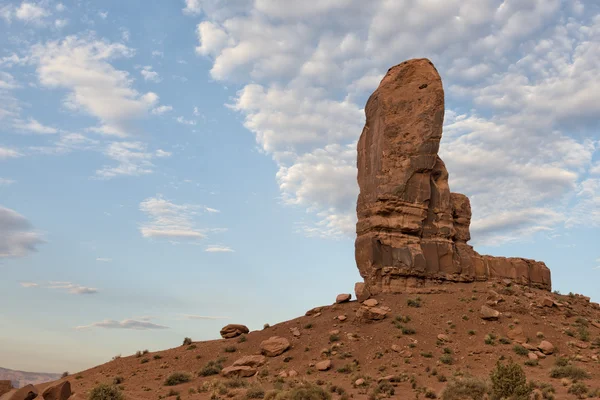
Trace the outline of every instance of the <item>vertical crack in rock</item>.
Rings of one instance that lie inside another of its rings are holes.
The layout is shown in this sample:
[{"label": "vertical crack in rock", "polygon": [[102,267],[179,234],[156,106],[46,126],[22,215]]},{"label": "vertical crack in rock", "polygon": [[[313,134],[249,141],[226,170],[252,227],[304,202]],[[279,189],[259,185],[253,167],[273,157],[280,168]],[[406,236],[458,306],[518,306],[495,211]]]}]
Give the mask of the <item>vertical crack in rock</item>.
[{"label": "vertical crack in rock", "polygon": [[444,118],[444,92],[440,76],[432,63],[426,59],[411,59],[391,68],[368,100],[365,108],[366,122],[358,143],[358,182],[360,189],[357,205],[358,222],[355,255],[358,268],[368,291],[373,294],[381,292],[400,292],[412,287],[424,285],[428,280],[468,281],[511,278],[517,283],[550,290],[551,286],[550,272],[544,263],[526,259],[485,256],[480,255],[469,245],[471,212],[469,199],[464,195],[450,192],[445,164],[438,155]]}]

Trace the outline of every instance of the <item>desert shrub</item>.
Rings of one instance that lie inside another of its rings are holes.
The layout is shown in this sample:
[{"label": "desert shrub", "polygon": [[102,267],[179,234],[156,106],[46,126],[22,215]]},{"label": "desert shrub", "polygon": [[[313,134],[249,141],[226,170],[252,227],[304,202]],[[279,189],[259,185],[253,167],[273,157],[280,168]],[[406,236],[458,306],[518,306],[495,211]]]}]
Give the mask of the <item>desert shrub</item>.
[{"label": "desert shrub", "polygon": [[575,324],[578,325],[588,327],[589,325],[589,323],[587,319],[582,317],[578,317],[575,321]]},{"label": "desert shrub", "polygon": [[550,378],[568,378],[576,380],[587,379],[591,376],[584,370],[578,367],[571,365],[566,365],[564,366],[558,366],[553,368],[550,373]]},{"label": "desert shrub", "polygon": [[140,351],[138,350],[135,354],[136,357],[139,358],[142,356],[142,351]]},{"label": "desert shrub", "polygon": [[513,351],[517,354],[521,356],[526,356],[529,354],[529,350],[527,349],[523,346],[519,344],[517,344],[513,347]]},{"label": "desert shrub", "polygon": [[124,397],[117,386],[105,384],[99,384],[93,388],[90,392],[88,396],[88,400],[124,400]]},{"label": "desert shrub", "polygon": [[589,330],[585,327],[584,326],[580,326],[578,331],[579,339],[585,342],[589,342],[590,340],[590,334]]},{"label": "desert shrub", "polygon": [[382,381],[377,385],[369,395],[369,399],[372,400],[378,399],[382,397],[390,397],[394,395],[395,391],[394,387],[391,383],[386,381]]},{"label": "desert shrub", "polygon": [[264,389],[260,387],[255,386],[250,388],[249,388],[246,393],[246,398],[249,399],[262,399],[265,397],[265,393]]},{"label": "desert shrub", "polygon": [[409,323],[411,320],[410,316],[403,316],[399,315],[395,317],[395,321],[402,323]]},{"label": "desert shrub", "polygon": [[503,337],[502,336],[499,340],[499,341],[501,344],[505,344],[506,345],[511,343],[511,340],[507,338]]},{"label": "desert shrub", "polygon": [[484,343],[488,345],[495,345],[495,336],[491,334],[487,334],[484,339]]},{"label": "desert shrub", "polygon": [[531,386],[527,384],[526,376],[521,366],[511,360],[510,360],[505,364],[498,362],[495,369],[491,372],[490,377],[492,384],[492,399],[511,398],[517,400],[527,400],[532,390]]},{"label": "desert shrub", "polygon": [[140,361],[141,364],[148,363],[150,360],[148,358],[144,358],[141,360]]},{"label": "desert shrub", "polygon": [[207,376],[216,375],[220,373],[220,372],[223,368],[222,363],[218,360],[211,360],[200,370],[199,375],[202,376]]},{"label": "desert shrub", "polygon": [[426,389],[425,392],[424,397],[430,399],[436,399],[437,397],[437,396],[436,392],[432,389]]},{"label": "desert shrub", "polygon": [[224,351],[228,353],[231,353],[236,352],[237,348],[234,346],[228,346],[224,348]]},{"label": "desert shrub", "polygon": [[331,394],[324,389],[317,385],[311,384],[303,384],[305,385],[294,387],[293,389],[286,391],[277,390],[268,392],[265,396],[265,400],[331,400]]},{"label": "desert shrub", "polygon": [[114,376],[113,383],[114,385],[118,385],[122,383],[124,380],[125,379],[121,376],[116,376],[115,378]]},{"label": "desert shrub", "polygon": [[408,299],[407,301],[407,305],[410,307],[418,308],[421,307],[421,299],[422,298],[418,297],[415,299]]},{"label": "desert shrub", "polygon": [[451,381],[452,382],[448,383],[441,396],[441,400],[463,400],[467,399],[478,400],[483,399],[488,390],[488,384],[483,380],[469,377]]},{"label": "desert shrub", "polygon": [[69,372],[67,371],[66,371],[62,373],[61,378],[65,378],[69,376]]},{"label": "desert shrub", "polygon": [[270,324],[266,323],[263,325],[263,329],[267,329],[270,328]]},{"label": "desert shrub", "polygon": [[584,383],[580,382],[575,382],[577,383],[572,384],[570,388],[568,389],[568,393],[573,394],[578,398],[581,399],[586,398],[589,391],[589,388]]},{"label": "desert shrub", "polygon": [[329,338],[329,341],[332,342],[336,342],[340,340],[340,336],[336,334],[331,334]]},{"label": "desert shrub", "polygon": [[304,329],[309,329],[313,328],[313,324],[312,323],[308,323],[304,325]]},{"label": "desert shrub", "polygon": [[145,355],[149,353],[149,351],[150,350],[146,349],[142,351],[142,354]]},{"label": "desert shrub", "polygon": [[445,354],[440,357],[440,362],[447,365],[452,365],[454,362],[453,357],[449,354]]},{"label": "desert shrub", "polygon": [[162,357],[161,355],[155,354],[153,357],[154,360],[158,360],[162,358]]},{"label": "desert shrub", "polygon": [[224,381],[224,385],[229,388],[242,388],[247,386],[247,381],[246,381],[239,377],[237,377]]},{"label": "desert shrub", "polygon": [[433,356],[434,355],[430,352],[422,352],[420,353],[422,357],[427,358],[432,358]]},{"label": "desert shrub", "polygon": [[182,383],[189,382],[191,379],[191,375],[187,373],[181,372],[175,372],[170,375],[169,375],[165,381],[164,385],[167,386],[174,386]]},{"label": "desert shrub", "polygon": [[239,339],[238,338],[238,343],[243,343],[247,341],[247,339],[246,335],[241,335]]},{"label": "desert shrub", "polygon": [[446,354],[453,354],[453,352],[451,348],[447,347],[446,346],[443,350],[443,353]]},{"label": "desert shrub", "polygon": [[532,367],[540,365],[538,360],[534,360],[530,359],[526,361],[525,360],[524,365]]},{"label": "desert shrub", "polygon": [[468,333],[470,336],[473,336],[477,333],[473,330],[469,330]]},{"label": "desert shrub", "polygon": [[197,348],[198,347],[194,344],[190,345],[185,349],[188,350],[193,350]]},{"label": "desert shrub", "polygon": [[188,337],[185,337],[183,341],[183,344],[181,345],[186,345],[188,346],[192,344],[192,339]]},{"label": "desert shrub", "polygon": [[555,361],[555,365],[559,367],[563,367],[568,365],[569,363],[569,359],[566,357],[558,357]]},{"label": "desert shrub", "polygon": [[401,330],[404,335],[411,335],[416,333],[416,330],[412,328],[406,327],[402,327]]},{"label": "desert shrub", "polygon": [[171,389],[167,394],[166,396],[168,397],[177,396],[179,395],[179,392],[173,389]]}]

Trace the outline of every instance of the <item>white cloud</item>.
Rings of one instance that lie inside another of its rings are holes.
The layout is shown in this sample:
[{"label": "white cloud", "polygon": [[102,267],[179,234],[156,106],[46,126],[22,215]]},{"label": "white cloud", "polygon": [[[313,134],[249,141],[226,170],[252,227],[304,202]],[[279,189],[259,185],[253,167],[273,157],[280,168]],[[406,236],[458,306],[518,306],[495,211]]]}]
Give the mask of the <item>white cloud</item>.
[{"label": "white cloud", "polygon": [[200,206],[187,204],[179,205],[164,199],[160,196],[148,198],[140,203],[140,210],[146,214],[150,221],[144,224],[139,228],[143,237],[148,238],[159,238],[177,240],[196,240],[205,238],[206,234],[201,230],[197,228],[193,220],[198,213]]},{"label": "white cloud", "polygon": [[[6,72],[0,71],[0,90],[8,90],[16,88],[20,86],[18,84],[12,75]],[[7,64],[9,62],[9,58],[5,57],[1,60],[3,64],[6,60]]]},{"label": "white cloud", "polygon": [[161,57],[161,59],[164,55],[164,52],[156,50],[155,50],[151,52],[151,55],[154,57]]},{"label": "white cloud", "polygon": [[22,257],[36,251],[37,246],[45,242],[40,233],[34,230],[32,225],[25,217],[13,210],[0,205],[0,258]]},{"label": "white cloud", "polygon": [[16,119],[13,124],[13,127],[19,131],[38,134],[53,134],[58,133],[58,129],[43,125],[33,118],[30,118],[26,121]]},{"label": "white cloud", "polygon": [[220,211],[216,209],[208,207],[204,207],[205,211],[209,212],[210,213],[220,213]]},{"label": "white cloud", "polygon": [[155,153],[156,157],[163,158],[167,158],[171,156],[172,154],[172,152],[170,152],[160,149],[158,149]]},{"label": "white cloud", "polygon": [[115,69],[108,61],[121,57],[130,57],[134,54],[133,50],[122,44],[98,40],[91,36],[83,37],[69,36],[61,41],[50,41],[44,44],[37,44],[32,47],[30,58],[37,66],[37,73],[41,84],[47,87],[65,89],[69,91],[63,105],[73,111],[82,110],[99,119],[102,125],[93,131],[109,135],[126,136],[131,128],[130,121],[143,116],[158,103],[158,96],[151,92],[141,94],[132,88],[132,81],[128,72]]},{"label": "white cloud", "polygon": [[205,250],[205,252],[216,252],[220,253],[225,252],[234,252],[234,250],[229,247],[225,246],[217,245],[209,245]]},{"label": "white cloud", "polygon": [[4,147],[0,147],[0,160],[5,160],[5,159],[21,157],[23,154],[16,150],[9,148]]},{"label": "white cloud", "polygon": [[213,316],[204,316],[187,314],[183,314],[183,318],[193,320],[212,320],[225,319],[229,319],[229,317]]},{"label": "white cloud", "polygon": [[20,284],[22,287],[29,288],[38,287],[39,285],[39,284],[32,282],[20,282]]},{"label": "white cloud", "polygon": [[58,140],[57,140],[50,146],[35,146],[29,147],[29,153],[34,155],[38,154],[49,155],[65,155],[77,150],[81,151],[92,150],[97,150],[99,142],[96,140],[91,139],[79,133],[63,133]]},{"label": "white cloud", "polygon": [[173,108],[172,106],[162,105],[152,109],[152,113],[156,115],[161,115],[165,113],[169,112],[173,110]]},{"label": "white cloud", "polygon": [[96,171],[96,176],[103,179],[113,178],[119,176],[138,176],[152,173],[154,165],[151,161],[155,156],[154,153],[148,151],[146,144],[139,142],[113,142],[108,145],[104,152],[105,156],[117,162],[117,166],[106,166]]},{"label": "white cloud", "polygon": [[107,18],[109,13],[107,12],[109,11],[100,11],[99,13],[98,11],[98,15],[101,19],[105,19]]},{"label": "white cloud", "polygon": [[61,29],[65,27],[68,23],[68,20],[66,19],[56,19],[54,23],[55,27],[59,29]]},{"label": "white cloud", "polygon": [[50,11],[42,7],[38,4],[33,3],[24,1],[15,11],[15,17],[20,20],[27,22],[32,22],[36,23],[41,21],[44,18],[50,15]]},{"label": "white cloud", "polygon": [[153,66],[144,66],[140,72],[143,77],[145,81],[159,82],[162,80],[161,79],[158,73],[159,72],[153,71]]},{"label": "white cloud", "polygon": [[65,11],[66,10],[66,6],[62,3],[58,3],[55,7],[56,11],[61,12]]},{"label": "white cloud", "polygon": [[[582,219],[573,217],[596,204],[597,192],[591,182],[584,183],[586,171],[597,171],[591,164],[594,146],[590,139],[595,134],[600,106],[600,15],[574,20],[571,14],[582,11],[577,7],[561,7],[560,0],[515,2],[505,1],[449,0],[445,2],[400,2],[374,0],[366,10],[360,0],[324,0],[317,5],[283,4],[274,0],[238,1],[228,6],[212,1],[193,2],[188,13],[203,13],[203,21],[197,25],[197,53],[214,61],[210,74],[216,80],[245,84],[230,106],[244,117],[244,125],[253,132],[260,147],[278,163],[277,180],[285,203],[306,207],[317,219],[299,224],[306,234],[326,236],[354,235],[356,188],[356,142],[364,123],[363,105],[389,67],[412,57],[429,57],[440,71],[446,91],[446,123],[440,152],[449,169],[451,190],[468,194],[473,206],[473,226],[480,244],[499,244]],[[570,208],[564,204],[574,196],[581,207]]]},{"label": "white cloud", "polygon": [[188,120],[183,117],[184,116],[180,116],[176,118],[176,121],[181,124],[193,126],[197,124],[198,123],[194,120]]},{"label": "white cloud", "polygon": [[148,321],[142,320],[126,319],[122,321],[108,320],[93,323],[88,325],[78,326],[74,329],[81,330],[94,328],[117,329],[144,330],[164,329],[168,329],[168,327],[163,325],[156,324]]},{"label": "white cloud", "polygon": [[96,260],[96,261],[101,262],[112,262],[112,258],[101,257],[97,257]]},{"label": "white cloud", "polygon": [[197,15],[201,13],[202,9],[201,4],[201,0],[184,0],[186,6],[183,10],[184,15],[185,14],[192,15]]},{"label": "white cloud", "polygon": [[71,294],[83,295],[86,294],[95,294],[99,291],[95,288],[87,287],[69,282],[60,282],[52,281],[48,283],[50,284],[43,286],[50,289],[64,290]]},{"label": "white cloud", "polygon": [[11,179],[0,177],[0,187],[3,186],[7,186],[11,185],[17,181]]}]

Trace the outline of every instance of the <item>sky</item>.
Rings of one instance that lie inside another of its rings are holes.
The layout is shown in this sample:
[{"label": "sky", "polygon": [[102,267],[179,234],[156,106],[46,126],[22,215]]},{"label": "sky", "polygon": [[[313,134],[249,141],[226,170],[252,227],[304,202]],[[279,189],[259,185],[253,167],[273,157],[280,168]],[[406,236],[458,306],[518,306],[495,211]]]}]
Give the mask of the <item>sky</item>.
[{"label": "sky", "polygon": [[79,371],[143,349],[157,350],[177,347],[187,335],[195,340],[216,339],[225,323],[244,323],[253,330],[302,315],[310,307],[332,303],[337,293],[350,292],[360,279],[354,259],[356,183],[356,144],[364,123],[364,104],[389,67],[408,59],[426,57],[436,65],[445,87],[446,111],[440,154],[449,169],[451,190],[469,195],[473,207],[472,244],[480,253],[544,260],[551,270],[555,291],[583,293],[600,302],[600,62],[600,6],[595,0],[371,0],[322,0],[316,3],[287,0],[210,0],[0,1],[0,294],[0,367],[43,372]]}]

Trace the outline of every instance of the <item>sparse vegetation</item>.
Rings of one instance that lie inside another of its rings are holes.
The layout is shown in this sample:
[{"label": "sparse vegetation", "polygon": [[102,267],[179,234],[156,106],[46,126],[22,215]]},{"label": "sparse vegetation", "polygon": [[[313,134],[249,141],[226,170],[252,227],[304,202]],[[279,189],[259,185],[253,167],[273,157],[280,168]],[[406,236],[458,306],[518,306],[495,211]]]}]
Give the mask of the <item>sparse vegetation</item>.
[{"label": "sparse vegetation", "polygon": [[124,400],[124,397],[120,390],[117,386],[113,385],[103,384],[99,384],[93,388],[90,392],[88,396],[88,400]]},{"label": "sparse vegetation", "polygon": [[332,342],[336,342],[340,340],[340,338],[338,334],[331,334],[329,337],[329,341]]},{"label": "sparse vegetation", "polygon": [[237,351],[237,348],[234,346],[228,346],[224,348],[224,352],[231,353],[233,353]]},{"label": "sparse vegetation", "polygon": [[502,336],[499,340],[500,343],[506,345],[511,344],[511,340],[507,338],[503,337]]},{"label": "sparse vegetation", "polygon": [[140,361],[141,364],[148,363],[150,360],[148,358],[144,358],[141,360]]},{"label": "sparse vegetation", "polygon": [[587,397],[589,390],[588,386],[586,385],[582,382],[576,382],[568,389],[568,393],[573,394],[574,394],[577,398],[582,399]]},{"label": "sparse vegetation", "polygon": [[190,374],[182,372],[175,372],[170,375],[167,378],[164,383],[165,386],[174,386],[182,383],[189,382],[192,378]]},{"label": "sparse vegetation", "polygon": [[246,393],[246,398],[249,399],[263,399],[265,396],[265,390],[262,388],[257,386],[253,386],[248,389]]},{"label": "sparse vegetation", "polygon": [[142,352],[138,350],[135,354],[136,357],[139,358],[142,356]]},{"label": "sparse vegetation", "polygon": [[185,349],[189,350],[193,350],[197,348],[198,347],[194,344],[190,345]]},{"label": "sparse vegetation", "polygon": [[304,325],[304,329],[311,329],[313,328],[313,324],[312,323],[308,323]]},{"label": "sparse vegetation", "polygon": [[116,376],[115,378],[114,376],[113,383],[114,385],[118,385],[122,383],[124,380],[125,379],[121,376]]},{"label": "sparse vegetation", "polygon": [[153,357],[154,360],[158,360],[162,358],[162,357],[161,355],[155,354]]},{"label": "sparse vegetation", "polygon": [[377,385],[369,395],[369,400],[375,400],[384,397],[390,397],[394,395],[395,391],[394,387],[391,383],[386,381],[382,381]]},{"label": "sparse vegetation", "polygon": [[69,372],[67,371],[66,371],[62,373],[61,378],[65,378],[69,376]]},{"label": "sparse vegetation", "polygon": [[553,368],[550,373],[550,378],[569,378],[575,380],[589,379],[590,375],[586,371],[578,367],[571,365],[567,365],[563,366],[558,366]]},{"label": "sparse vegetation", "polygon": [[188,337],[185,337],[183,341],[183,344],[181,345],[188,346],[192,344],[192,339]]},{"label": "sparse vegetation", "polygon": [[219,374],[222,369],[223,369],[222,362],[221,360],[211,360],[200,370],[199,375],[204,377]]},{"label": "sparse vegetation", "polygon": [[526,376],[521,366],[511,360],[510,360],[505,364],[498,362],[495,369],[491,372],[490,377],[492,384],[491,393],[494,400],[498,399],[509,398],[517,400],[528,400],[533,387],[527,384]]},{"label": "sparse vegetation", "polygon": [[431,352],[422,352],[420,353],[422,357],[427,358],[432,358],[433,356]]},{"label": "sparse vegetation", "polygon": [[418,308],[421,307],[421,299],[422,298],[418,297],[415,299],[408,299],[407,301],[407,305],[410,307]]},{"label": "sparse vegetation", "polygon": [[513,347],[513,351],[517,354],[521,356],[526,356],[529,354],[529,350],[527,349],[523,346],[519,344],[517,344]]},{"label": "sparse vegetation", "polygon": [[305,383],[305,384],[297,386],[287,391],[280,390],[277,389],[267,392],[263,399],[267,400],[331,400],[331,394],[321,387],[310,383]]},{"label": "sparse vegetation", "polygon": [[439,360],[444,364],[448,365],[452,365],[454,362],[454,361],[453,357],[449,354],[445,354],[441,356]]},{"label": "sparse vegetation", "polygon": [[442,393],[441,398],[443,400],[463,400],[467,399],[478,400],[483,399],[488,390],[489,385],[486,381],[476,378],[468,377],[451,381],[446,387]]},{"label": "sparse vegetation", "polygon": [[243,343],[247,341],[247,336],[245,335],[241,335],[238,340],[238,343]]}]

